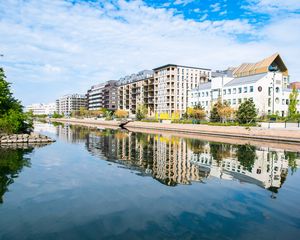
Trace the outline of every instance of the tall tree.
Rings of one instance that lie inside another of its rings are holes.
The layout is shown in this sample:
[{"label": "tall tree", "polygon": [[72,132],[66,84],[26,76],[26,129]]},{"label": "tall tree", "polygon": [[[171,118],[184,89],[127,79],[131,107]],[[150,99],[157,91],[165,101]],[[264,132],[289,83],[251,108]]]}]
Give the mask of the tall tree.
[{"label": "tall tree", "polygon": [[255,105],[253,101],[251,100],[247,100],[241,104],[238,109],[236,113],[236,117],[239,123],[244,124],[255,122],[257,115],[257,113]]},{"label": "tall tree", "polygon": [[12,93],[10,90],[10,83],[9,83],[6,81],[6,77],[3,68],[0,68],[0,117],[7,113],[9,110],[13,109],[17,111],[22,111],[22,107],[19,101],[14,98]]},{"label": "tall tree", "polygon": [[290,92],[289,99],[288,114],[290,118],[294,118],[297,113],[297,102],[299,94],[297,89],[294,87],[296,86],[294,86],[291,93]]}]

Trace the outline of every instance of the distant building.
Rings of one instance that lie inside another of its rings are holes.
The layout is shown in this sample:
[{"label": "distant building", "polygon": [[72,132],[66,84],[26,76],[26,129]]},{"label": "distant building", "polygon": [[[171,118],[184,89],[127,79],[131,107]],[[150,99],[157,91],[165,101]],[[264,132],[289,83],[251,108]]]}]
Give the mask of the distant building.
[{"label": "distant building", "polygon": [[[283,116],[287,116],[288,112],[289,96],[292,89],[288,89],[289,81],[288,70],[278,53],[271,56],[259,62],[251,64],[243,64],[233,70],[231,78],[227,75],[222,75],[214,78],[209,82],[198,86],[191,91],[190,90],[189,106],[192,107],[200,104],[206,111],[209,114],[213,104],[219,100],[226,102],[235,109],[243,102],[248,99],[252,99],[258,111],[258,115],[276,114]],[[269,72],[270,67],[278,69],[276,72]]]},{"label": "distant building", "polygon": [[26,106],[25,111],[26,112],[33,111],[31,112],[35,115],[51,115],[55,112],[56,108],[56,104],[55,103],[51,103],[47,104],[37,103],[38,104],[33,104]]},{"label": "distant building", "polygon": [[292,82],[291,84],[290,82],[289,88],[292,89],[295,87],[296,89],[300,90],[300,82]]},{"label": "distant building", "polygon": [[168,64],[154,69],[154,84],[155,88],[154,90],[155,96],[154,101],[155,103],[154,108],[158,115],[164,113],[171,115],[172,113],[177,112],[181,115],[185,112],[189,102],[189,97],[188,92],[193,89],[196,88],[209,81],[211,77],[211,69],[195,67],[177,65],[173,64]]},{"label": "distant building", "polygon": [[120,79],[118,83],[118,108],[128,111],[130,115],[131,114],[135,115],[139,105],[144,105],[148,110],[148,115],[150,116],[154,114],[154,84],[153,71],[149,70],[145,70],[138,73],[130,75],[131,76],[126,76]]},{"label": "distant building", "polygon": [[112,80],[96,85],[92,86],[87,92],[87,106],[88,110],[98,110],[102,108],[105,108],[111,110],[115,110],[117,109],[118,101],[118,94],[117,81],[113,80]]},{"label": "distant building", "polygon": [[85,95],[77,94],[68,94],[70,95],[65,95],[60,98],[56,100],[56,112],[63,115],[68,116],[74,111],[78,110],[82,107],[86,107],[86,97]]}]

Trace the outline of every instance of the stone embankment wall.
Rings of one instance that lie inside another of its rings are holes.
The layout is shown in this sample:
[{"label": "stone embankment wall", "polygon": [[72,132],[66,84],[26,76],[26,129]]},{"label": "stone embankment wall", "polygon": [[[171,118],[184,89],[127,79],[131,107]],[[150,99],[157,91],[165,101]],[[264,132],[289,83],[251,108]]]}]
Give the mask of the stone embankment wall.
[{"label": "stone embankment wall", "polygon": [[1,145],[8,144],[38,144],[42,143],[45,144],[54,142],[56,141],[46,136],[38,134],[14,134],[12,135],[8,135],[0,136],[0,143]]}]

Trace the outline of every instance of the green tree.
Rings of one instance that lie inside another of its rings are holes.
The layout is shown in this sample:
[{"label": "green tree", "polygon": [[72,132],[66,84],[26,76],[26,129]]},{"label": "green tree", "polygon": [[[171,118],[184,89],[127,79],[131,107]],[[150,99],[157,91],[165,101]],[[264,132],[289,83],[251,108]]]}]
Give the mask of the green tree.
[{"label": "green tree", "polygon": [[14,98],[10,90],[10,83],[6,82],[6,77],[3,69],[0,67],[0,133],[18,133],[23,132],[30,131],[32,127],[32,119],[30,119],[28,114],[23,113],[23,108],[21,104],[18,100]]},{"label": "green tree", "polygon": [[298,91],[297,90],[294,85],[291,94],[290,92],[289,99],[288,114],[289,118],[294,118],[296,116],[297,112],[297,99],[299,95]]},{"label": "green tree", "polygon": [[219,114],[219,110],[223,105],[221,101],[222,100],[218,100],[213,106],[213,107],[210,113],[210,121],[213,122],[220,122],[221,120],[221,118]]},{"label": "green tree", "polygon": [[138,105],[136,115],[137,120],[141,120],[145,118],[146,118],[148,111],[146,106],[142,104],[140,105]]},{"label": "green tree", "polygon": [[257,115],[257,113],[255,105],[253,101],[251,100],[247,100],[241,104],[238,109],[236,113],[236,117],[239,123],[244,124],[255,122]]}]

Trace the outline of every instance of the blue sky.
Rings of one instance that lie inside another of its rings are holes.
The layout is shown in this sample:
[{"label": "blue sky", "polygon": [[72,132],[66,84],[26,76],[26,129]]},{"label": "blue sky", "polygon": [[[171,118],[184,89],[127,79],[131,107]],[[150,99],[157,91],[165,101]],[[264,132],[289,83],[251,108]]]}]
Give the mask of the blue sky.
[{"label": "blue sky", "polygon": [[244,62],[255,62],[276,52],[280,53],[290,71],[291,81],[300,81],[299,57],[300,53],[300,0],[181,0],[169,1],[139,0],[135,1],[115,0],[108,1],[42,0],[0,0],[0,53],[5,55],[0,60],[0,66],[4,66],[8,78],[16,95],[25,105],[40,102],[52,102],[61,95],[71,93],[85,93],[89,86],[112,79],[118,79],[122,76],[168,63],[183,64],[215,69],[224,69],[230,66],[236,66]]}]

